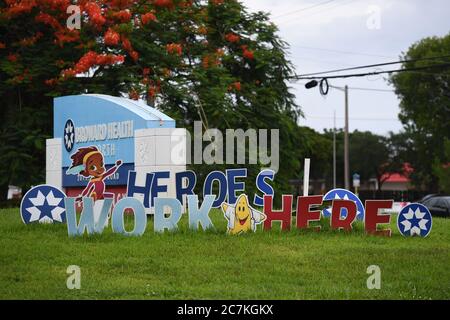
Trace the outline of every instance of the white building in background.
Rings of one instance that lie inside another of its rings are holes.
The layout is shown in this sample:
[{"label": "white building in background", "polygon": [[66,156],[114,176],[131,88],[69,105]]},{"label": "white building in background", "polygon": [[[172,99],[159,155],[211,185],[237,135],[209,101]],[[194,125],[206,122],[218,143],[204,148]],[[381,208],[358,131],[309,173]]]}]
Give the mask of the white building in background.
[{"label": "white building in background", "polygon": [[16,186],[10,185],[8,187],[7,199],[9,200],[13,199],[17,199],[21,198],[22,194],[22,192],[21,188]]}]

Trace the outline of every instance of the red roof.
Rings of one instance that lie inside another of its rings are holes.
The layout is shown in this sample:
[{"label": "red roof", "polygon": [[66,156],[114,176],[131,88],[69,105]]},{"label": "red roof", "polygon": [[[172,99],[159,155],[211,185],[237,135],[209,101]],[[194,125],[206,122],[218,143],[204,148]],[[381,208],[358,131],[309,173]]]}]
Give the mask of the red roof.
[{"label": "red roof", "polygon": [[410,182],[410,179],[401,174],[395,173],[394,174],[390,174],[390,175],[386,180],[386,177],[388,174],[383,175],[382,180],[384,180],[385,184],[386,182],[397,183],[406,183]]},{"label": "red roof", "polygon": [[388,173],[384,174],[381,178],[381,180],[385,182],[398,183],[406,183],[410,182],[409,176],[413,171],[414,170],[409,163],[404,163],[403,168],[404,174],[396,173]]}]

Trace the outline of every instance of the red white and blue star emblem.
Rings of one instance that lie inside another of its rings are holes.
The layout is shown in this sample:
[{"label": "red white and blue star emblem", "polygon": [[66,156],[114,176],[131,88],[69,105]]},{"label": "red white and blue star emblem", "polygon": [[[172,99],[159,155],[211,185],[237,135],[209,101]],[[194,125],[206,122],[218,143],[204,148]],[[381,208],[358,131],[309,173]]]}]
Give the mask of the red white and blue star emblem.
[{"label": "red white and blue star emblem", "polygon": [[64,143],[65,149],[69,152],[71,152],[74,146],[75,142],[75,127],[73,121],[69,119],[66,123],[64,129]]},{"label": "red white and blue star emblem", "polygon": [[51,223],[55,222],[64,223],[66,218],[65,215],[65,208],[64,199],[66,196],[61,190],[49,185],[40,185],[33,188],[26,193],[22,200],[20,210],[22,219],[25,224],[36,222],[43,223]]},{"label": "red white and blue star emblem", "polygon": [[[353,192],[343,189],[333,189],[326,194],[323,198],[323,201],[342,200],[346,200],[355,201],[357,208],[357,213],[356,218],[363,221],[365,212],[364,206],[360,199]],[[323,217],[331,217],[331,208],[326,208],[322,212]],[[344,208],[341,213],[341,217],[345,218],[347,215],[347,210]]]},{"label": "red white and blue star emblem", "polygon": [[431,230],[432,226],[432,217],[427,207],[421,204],[416,203],[412,203],[403,208],[400,212],[398,216],[397,225],[399,230],[402,235],[407,236],[415,236],[424,237],[428,236]]}]

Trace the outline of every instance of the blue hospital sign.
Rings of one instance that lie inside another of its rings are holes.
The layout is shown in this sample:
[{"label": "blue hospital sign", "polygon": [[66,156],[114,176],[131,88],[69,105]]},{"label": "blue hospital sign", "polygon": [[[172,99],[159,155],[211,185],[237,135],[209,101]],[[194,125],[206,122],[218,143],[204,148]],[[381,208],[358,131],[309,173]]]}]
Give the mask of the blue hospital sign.
[{"label": "blue hospital sign", "polygon": [[[106,185],[126,185],[129,170],[134,170],[134,132],[138,129],[161,128],[175,128],[175,121],[159,111],[142,102],[104,95],[90,94],[56,98],[54,105],[54,138],[61,138],[63,144],[62,153],[62,187],[81,187],[86,186],[89,174],[85,173],[87,167],[81,167],[83,160],[80,155],[93,155],[93,151],[97,152],[103,156],[98,161],[110,174],[105,180]],[[97,169],[97,164],[90,167]]]}]

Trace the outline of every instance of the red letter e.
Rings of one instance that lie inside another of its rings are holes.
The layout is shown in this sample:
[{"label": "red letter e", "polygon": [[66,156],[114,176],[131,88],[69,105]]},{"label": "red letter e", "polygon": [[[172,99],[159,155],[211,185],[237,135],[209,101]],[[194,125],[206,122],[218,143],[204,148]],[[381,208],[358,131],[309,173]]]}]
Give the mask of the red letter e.
[{"label": "red letter e", "polygon": [[367,233],[374,235],[388,236],[389,238],[391,235],[391,229],[381,230],[377,230],[377,224],[389,224],[391,216],[383,214],[378,214],[379,209],[391,209],[393,205],[394,200],[367,200],[365,208],[365,229]]},{"label": "red letter e", "polygon": [[[315,210],[310,209],[311,205],[315,205],[320,206],[322,203],[323,196],[306,196],[303,197],[299,196],[297,202],[297,229],[305,228],[309,228],[309,221],[319,221],[321,217],[321,211]],[[316,231],[319,231],[321,227],[320,226],[311,227]]]}]

